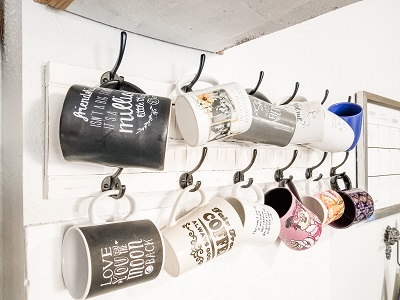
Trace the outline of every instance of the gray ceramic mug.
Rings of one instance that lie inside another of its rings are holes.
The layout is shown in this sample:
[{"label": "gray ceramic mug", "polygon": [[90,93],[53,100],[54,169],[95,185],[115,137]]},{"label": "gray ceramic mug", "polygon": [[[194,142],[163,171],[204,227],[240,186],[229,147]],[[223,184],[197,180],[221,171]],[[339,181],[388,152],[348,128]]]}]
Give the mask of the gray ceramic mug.
[{"label": "gray ceramic mug", "polygon": [[250,127],[247,131],[235,136],[234,139],[281,146],[286,146],[290,143],[296,128],[296,117],[293,113],[269,103],[251,95],[249,95],[252,108],[252,123]]}]

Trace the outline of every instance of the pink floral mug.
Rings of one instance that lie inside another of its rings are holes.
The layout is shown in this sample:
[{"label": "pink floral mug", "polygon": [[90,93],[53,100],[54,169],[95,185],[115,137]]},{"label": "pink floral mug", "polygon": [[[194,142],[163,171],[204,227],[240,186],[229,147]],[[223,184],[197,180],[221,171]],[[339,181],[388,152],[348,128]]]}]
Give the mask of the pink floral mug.
[{"label": "pink floral mug", "polygon": [[322,230],[322,224],[318,217],[301,203],[290,190],[284,187],[277,187],[264,194],[264,204],[268,205],[275,209],[280,217],[281,225],[281,229],[279,235],[280,238],[285,245],[294,250],[305,250],[311,247],[319,240]]}]

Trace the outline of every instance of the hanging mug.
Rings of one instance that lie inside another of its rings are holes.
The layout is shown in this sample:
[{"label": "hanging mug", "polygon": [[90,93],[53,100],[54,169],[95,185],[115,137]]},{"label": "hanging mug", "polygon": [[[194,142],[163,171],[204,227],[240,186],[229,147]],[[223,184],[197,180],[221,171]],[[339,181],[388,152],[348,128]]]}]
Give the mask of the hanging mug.
[{"label": "hanging mug", "polygon": [[[197,146],[202,145],[210,141],[226,138],[246,131],[250,128],[252,111],[248,95],[244,89],[237,83],[229,83],[221,85],[216,85],[203,89],[184,93],[182,88],[190,82],[195,75],[190,75],[184,77],[177,82],[176,89],[177,97],[175,103],[175,114],[179,130],[185,142],[191,146]],[[216,83],[215,79],[204,76],[200,80],[213,84]]]},{"label": "hanging mug", "polygon": [[347,151],[350,147],[354,140],[354,133],[350,126],[343,120],[338,116],[334,114],[328,110],[324,110],[324,122],[323,126],[324,132],[322,141],[303,144],[305,146],[311,148],[320,150],[326,152],[340,152]]},{"label": "hanging mug", "polygon": [[142,220],[128,221],[133,218],[135,202],[131,196],[125,195],[130,203],[130,211],[123,222],[113,222],[107,223],[96,215],[94,208],[95,204],[105,198],[115,195],[115,191],[107,191],[101,193],[91,201],[89,208],[89,217],[91,225],[83,226],[73,226],[65,233],[62,244],[62,272],[65,285],[71,296],[75,299],[84,299],[115,291],[115,290],[146,282],[157,278],[164,265],[164,248],[162,234],[151,220]]},{"label": "hanging mug", "polygon": [[177,220],[178,208],[181,203],[187,195],[195,187],[192,185],[187,187],[181,192],[174,205],[167,225],[162,231],[165,243],[165,253],[166,257],[165,268],[166,272],[172,276],[176,277],[187,271],[203,264],[229,251],[239,243],[242,238],[243,230],[243,226],[240,217],[234,208],[226,199],[219,197],[215,198],[210,201],[206,198],[205,192],[201,188],[197,190],[201,196],[201,200],[198,206],[193,210],[184,216]]},{"label": "hanging mug", "polygon": [[[316,102],[307,101],[307,99],[301,96],[295,96],[293,100],[289,104],[278,106],[294,115],[296,119],[296,128],[290,143],[295,144],[300,144],[314,142],[318,142],[322,140],[324,135],[324,111],[322,106],[320,103]],[[276,104],[284,103],[287,98],[283,98]]]},{"label": "hanging mug", "polygon": [[336,103],[330,106],[328,110],[338,116],[346,122],[350,126],[354,133],[354,138],[352,143],[350,147],[346,151],[352,150],[357,144],[361,134],[362,129],[363,111],[362,107],[358,104],[350,102],[343,102],[339,103]]},{"label": "hanging mug", "polygon": [[[163,97],[143,94],[143,91],[131,84],[127,87],[126,82],[123,87],[132,88],[128,91],[113,89],[106,87],[89,87],[81,85],[74,85],[69,88],[65,98],[61,113],[59,133],[61,149],[65,160],[72,161],[96,163],[108,166],[123,167],[139,167],[163,170],[164,166],[171,107],[171,99]],[[114,86],[108,81],[104,86]]]},{"label": "hanging mug", "polygon": [[268,144],[285,147],[290,143],[293,137],[296,127],[296,117],[293,113],[262,100],[254,96],[250,95],[247,97],[249,97],[252,109],[252,120],[250,128],[246,131],[237,135],[233,136],[233,139]]},{"label": "hanging mug", "polygon": [[317,216],[300,202],[300,201],[287,187],[277,187],[265,193],[264,198],[264,204],[271,206],[279,214],[281,225],[281,229],[279,235],[280,238],[285,245],[294,250],[305,250],[310,248],[319,240],[322,230],[322,226],[321,222]]},{"label": "hanging mug", "polygon": [[[336,191],[332,190],[326,188],[324,183],[322,179],[315,182],[314,178],[310,178],[306,181],[305,188],[306,194],[301,199],[304,205],[309,209],[316,214],[321,221],[323,225],[328,224],[338,219],[343,215],[345,206],[342,198]],[[310,186],[314,183],[317,183],[318,187],[317,190],[312,191],[312,187]]]},{"label": "hanging mug", "polygon": [[[361,189],[357,188],[352,188],[352,184],[350,178],[344,173],[337,175],[333,176],[330,180],[331,188],[336,191],[343,199],[345,206],[344,214],[338,219],[329,225],[335,228],[346,228],[361,221],[369,219],[373,215],[374,209],[374,202],[371,196],[365,191]],[[338,183],[338,179],[342,179],[345,185],[345,189],[341,190]]]},{"label": "hanging mug", "polygon": [[243,186],[244,182],[238,182],[233,186],[232,193],[232,198],[227,198],[227,200],[236,210],[241,218],[243,225],[243,239],[254,242],[271,243],[277,239],[281,228],[279,217],[276,211],[271,207],[264,204],[264,195],[262,190],[258,185],[254,184],[247,188],[255,192],[257,200],[255,201],[242,200],[239,191],[244,189]]}]

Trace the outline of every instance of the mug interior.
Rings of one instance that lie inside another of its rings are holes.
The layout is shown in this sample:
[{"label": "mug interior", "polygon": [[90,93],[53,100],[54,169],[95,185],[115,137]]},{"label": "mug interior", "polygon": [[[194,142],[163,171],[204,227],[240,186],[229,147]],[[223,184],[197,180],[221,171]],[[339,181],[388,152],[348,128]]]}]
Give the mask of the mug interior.
[{"label": "mug interior", "polygon": [[167,239],[164,238],[165,254],[164,266],[164,270],[171,276],[176,277],[179,275],[180,271],[179,262],[176,254],[174,250],[170,244]]},{"label": "mug interior", "polygon": [[303,198],[302,196],[302,201],[305,207],[307,208],[316,215],[323,225],[325,223],[327,214],[327,210],[325,206],[325,210],[322,202],[317,199],[317,198],[310,196],[304,196]]},{"label": "mug interior", "polygon": [[239,216],[241,220],[243,226],[245,223],[245,214],[243,206],[240,201],[232,197],[228,197],[227,196],[226,201],[231,204],[236,211]]},{"label": "mug interior", "polygon": [[271,206],[278,214],[280,218],[281,218],[287,213],[291,206],[293,198],[292,193],[287,189],[282,187],[278,187],[271,190],[266,193],[264,197],[264,204],[267,205]]},{"label": "mug interior", "polygon": [[186,143],[192,146],[196,146],[204,143],[208,141],[201,141],[199,136],[203,136],[208,135],[204,128],[209,126],[209,124],[199,124],[199,117],[195,110],[187,99],[180,95],[175,102],[175,109],[176,121],[178,124],[179,130]]},{"label": "mug interior", "polygon": [[341,117],[348,117],[357,115],[362,112],[362,109],[360,105],[353,103],[338,103],[333,105],[332,105],[328,110],[337,115]]},{"label": "mug interior", "polygon": [[89,292],[91,279],[91,262],[89,256],[89,249],[83,234],[79,229],[80,228],[71,227],[66,233],[63,240],[62,249],[62,272],[65,285],[71,296],[75,299],[85,299]]},{"label": "mug interior", "polygon": [[355,206],[353,201],[347,194],[342,192],[338,192],[338,193],[342,198],[344,202],[345,210],[344,208],[344,213],[340,218],[335,221],[330,223],[329,225],[336,228],[345,228],[350,226],[354,221],[356,214]]}]

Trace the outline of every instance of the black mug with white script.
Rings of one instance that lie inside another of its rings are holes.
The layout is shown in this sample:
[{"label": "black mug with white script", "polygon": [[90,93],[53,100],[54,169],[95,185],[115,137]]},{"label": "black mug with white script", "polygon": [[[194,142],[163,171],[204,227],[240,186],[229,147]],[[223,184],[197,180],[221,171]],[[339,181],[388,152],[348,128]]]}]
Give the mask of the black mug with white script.
[{"label": "black mug with white script", "polygon": [[[62,247],[62,272],[65,285],[72,297],[81,300],[111,292],[119,289],[149,281],[157,278],[164,264],[164,246],[161,233],[151,220],[139,220],[107,223],[99,224],[99,217],[93,217],[93,203],[108,197],[116,191],[106,191],[93,199],[89,208],[89,214],[92,224],[85,226],[74,226],[68,229],[64,237]],[[125,219],[129,219],[133,214],[134,200],[130,195],[125,195],[131,203],[131,212]]]},{"label": "black mug with white script", "polygon": [[171,108],[171,100],[165,97],[143,94],[141,89],[131,91],[111,89],[103,87],[89,87],[81,85],[72,85],[65,98],[60,120],[60,142],[63,155],[67,161],[75,161],[96,163],[108,166],[123,167],[140,167],[163,170],[166,150]]}]

